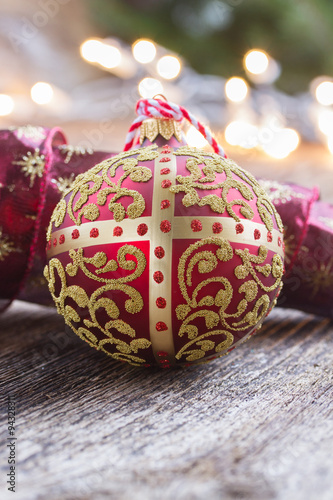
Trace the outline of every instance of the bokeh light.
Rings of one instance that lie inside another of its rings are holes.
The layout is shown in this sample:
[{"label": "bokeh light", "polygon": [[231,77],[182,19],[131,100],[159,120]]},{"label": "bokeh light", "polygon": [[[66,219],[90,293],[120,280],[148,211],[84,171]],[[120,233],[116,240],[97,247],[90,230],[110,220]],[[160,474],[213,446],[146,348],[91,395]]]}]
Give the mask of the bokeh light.
[{"label": "bokeh light", "polygon": [[289,128],[285,128],[273,134],[270,141],[265,143],[262,143],[261,146],[265,153],[271,157],[277,159],[281,159],[285,158],[293,151],[298,147],[300,140],[298,133],[293,129]]},{"label": "bokeh light", "polygon": [[319,103],[323,105],[328,106],[333,104],[333,82],[331,81],[323,81],[316,87],[315,94],[316,98]]},{"label": "bokeh light", "polygon": [[116,47],[113,46],[106,43],[102,43],[101,48],[99,52],[98,63],[102,66],[107,69],[111,69],[117,67],[121,62],[122,58],[120,50]]},{"label": "bokeh light", "polygon": [[226,82],[225,87],[225,92],[226,96],[230,101],[235,102],[239,102],[243,101],[246,97],[248,92],[248,86],[244,79],[239,77],[232,77]]},{"label": "bokeh light", "polygon": [[247,71],[256,75],[264,73],[267,69],[269,64],[269,60],[268,56],[264,51],[260,50],[251,50],[244,56],[244,64]]},{"label": "bokeh light", "polygon": [[32,86],[31,91],[31,97],[32,99],[36,104],[43,105],[50,103],[52,101],[54,94],[52,86],[48,83],[44,82],[38,82]]},{"label": "bokeh light", "polygon": [[164,91],[162,83],[158,80],[153,78],[147,77],[140,81],[138,85],[138,89],[139,93],[142,98],[152,98],[156,95],[159,94],[163,94]]},{"label": "bokeh light", "polygon": [[235,120],[228,124],[225,130],[225,138],[228,143],[233,146],[239,146],[246,149],[250,149],[256,147],[258,143],[258,128],[254,125],[246,121],[239,120]]},{"label": "bokeh light", "polygon": [[122,57],[120,50],[116,47],[107,43],[94,39],[87,40],[81,45],[80,50],[81,56],[87,61],[93,63],[97,63],[107,69],[111,69],[117,67],[121,63]]},{"label": "bokeh light", "polygon": [[179,59],[175,56],[166,55],[160,58],[157,64],[157,70],[159,75],[163,78],[169,80],[176,78],[179,74],[181,70],[181,63]]},{"label": "bokeh light", "polygon": [[186,133],[186,139],[189,146],[198,148],[202,148],[208,145],[208,142],[202,134],[193,126],[191,126]]},{"label": "bokeh light", "polygon": [[89,39],[87,40],[81,44],[80,49],[80,53],[81,55],[86,61],[91,62],[98,62],[99,53],[102,45],[102,42],[98,40],[94,39]]},{"label": "bokeh light", "polygon": [[318,114],[318,126],[321,132],[328,136],[333,134],[333,111],[331,110],[325,109],[321,109]]},{"label": "bokeh light", "polygon": [[137,41],[133,44],[132,49],[133,55],[136,60],[137,61],[143,64],[146,64],[153,61],[156,55],[156,49],[155,45],[151,40],[142,39]]},{"label": "bokeh light", "polygon": [[0,94],[0,116],[5,116],[10,115],[14,108],[14,100],[9,95],[5,94]]}]

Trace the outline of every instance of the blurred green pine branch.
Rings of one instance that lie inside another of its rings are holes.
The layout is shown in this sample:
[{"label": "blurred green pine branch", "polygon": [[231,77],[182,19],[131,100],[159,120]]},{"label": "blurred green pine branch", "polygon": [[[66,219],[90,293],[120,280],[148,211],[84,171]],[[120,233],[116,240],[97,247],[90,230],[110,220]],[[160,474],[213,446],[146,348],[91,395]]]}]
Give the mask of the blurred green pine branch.
[{"label": "blurred green pine branch", "polygon": [[242,62],[243,56],[250,48],[262,48],[282,64],[282,73],[277,83],[280,88],[290,93],[307,90],[310,80],[320,74],[333,74],[333,1],[329,0],[164,0],[86,0],[91,12],[91,17],[101,36],[116,36],[130,43],[141,37],[149,38],[184,57],[194,69],[201,73],[215,74],[227,77],[243,74]]}]

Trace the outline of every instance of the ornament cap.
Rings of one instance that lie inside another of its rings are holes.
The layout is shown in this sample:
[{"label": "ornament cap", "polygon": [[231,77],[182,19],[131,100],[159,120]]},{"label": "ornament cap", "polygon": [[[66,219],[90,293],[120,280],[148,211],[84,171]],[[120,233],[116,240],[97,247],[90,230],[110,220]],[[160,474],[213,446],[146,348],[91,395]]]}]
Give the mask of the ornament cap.
[{"label": "ornament cap", "polygon": [[141,146],[147,138],[152,144],[160,136],[167,141],[170,141],[173,136],[182,146],[186,144],[181,128],[180,122],[175,121],[171,119],[148,119],[144,120],[140,127],[140,131],[139,142]]}]

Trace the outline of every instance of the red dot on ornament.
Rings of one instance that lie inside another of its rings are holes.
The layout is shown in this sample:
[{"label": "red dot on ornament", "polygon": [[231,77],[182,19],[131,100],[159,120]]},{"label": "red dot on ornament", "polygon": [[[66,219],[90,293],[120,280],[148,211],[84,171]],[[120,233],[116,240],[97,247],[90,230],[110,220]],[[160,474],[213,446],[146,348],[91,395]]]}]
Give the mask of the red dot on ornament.
[{"label": "red dot on ornament", "polygon": [[170,232],[171,228],[171,222],[167,220],[163,220],[160,224],[160,228],[163,233],[167,233]]},{"label": "red dot on ornament", "polygon": [[154,271],[153,278],[156,283],[160,283],[163,282],[164,278],[164,276],[162,272],[160,271],[156,271],[155,273]]},{"label": "red dot on ornament", "polygon": [[78,229],[74,229],[72,232],[72,239],[76,239],[79,238],[80,234]]},{"label": "red dot on ornament", "polygon": [[160,363],[166,365],[164,364],[169,364],[169,360],[167,359],[162,359],[161,358]]},{"label": "red dot on ornament", "polygon": [[158,308],[165,308],[166,306],[166,299],[162,297],[158,297],[156,300],[156,304]]},{"label": "red dot on ornament", "polygon": [[163,157],[158,161],[160,162],[164,163],[162,162],[167,162],[171,161],[171,158],[167,157]]},{"label": "red dot on ornament", "polygon": [[163,247],[159,246],[155,248],[154,252],[155,256],[159,259],[162,259],[165,255],[165,249],[164,251]]},{"label": "red dot on ornament", "polygon": [[52,244],[51,240],[50,242],[49,240],[47,244],[47,249],[49,250],[51,248]]},{"label": "red dot on ornament", "polygon": [[54,238],[53,242],[53,246],[56,247],[57,245],[57,238]]},{"label": "red dot on ornament", "polygon": [[147,224],[143,223],[141,224],[139,224],[138,228],[137,226],[137,231],[138,235],[142,236],[146,234],[148,232],[148,228]]},{"label": "red dot on ornament", "polygon": [[59,238],[59,244],[63,244],[65,242],[65,238],[64,234],[61,234]]},{"label": "red dot on ornament", "polygon": [[261,235],[260,231],[257,229],[255,229],[254,232],[254,239],[256,240],[260,239]]},{"label": "red dot on ornament", "polygon": [[243,225],[239,223],[240,224],[236,224],[236,233],[238,234],[243,233],[244,229],[244,226]]},{"label": "red dot on ornament", "polygon": [[167,364],[162,364],[161,367],[162,369],[166,369],[170,368],[170,364],[169,363]]},{"label": "red dot on ornament", "polygon": [[278,239],[278,246],[281,246],[282,244],[282,240],[280,236]]},{"label": "red dot on ornament", "polygon": [[272,238],[272,233],[269,231],[267,234],[267,240],[268,242],[272,242],[273,236]]},{"label": "red dot on ornament", "polygon": [[168,329],[167,325],[165,325],[167,324],[161,321],[159,321],[158,323],[157,321],[155,328],[156,326],[156,330],[160,332],[163,331],[167,331]]},{"label": "red dot on ornament", "polygon": [[168,353],[165,351],[159,351],[155,354],[157,354],[157,356],[162,357],[168,356]]},{"label": "red dot on ornament", "polygon": [[200,232],[202,229],[202,224],[200,220],[196,219],[195,219],[191,221],[191,228],[193,232]]},{"label": "red dot on ornament", "polygon": [[162,200],[161,205],[161,209],[165,209],[170,207],[170,201],[168,200]]},{"label": "red dot on ornament", "polygon": [[222,232],[223,228],[222,224],[219,222],[215,222],[214,224],[213,222],[212,229],[214,234],[218,234]]},{"label": "red dot on ornament", "polygon": [[163,180],[161,183],[161,187],[165,189],[165,188],[169,188],[171,185],[172,184],[170,180]]},{"label": "red dot on ornament", "polygon": [[166,175],[170,173],[170,169],[168,168],[163,168],[160,170],[160,174],[162,175]]},{"label": "red dot on ornament", "polygon": [[97,238],[99,235],[99,230],[96,228],[92,228],[90,232],[90,237],[93,238]]},{"label": "red dot on ornament", "polygon": [[118,237],[119,237],[123,234],[123,230],[120,226],[116,226],[113,230],[113,236]]}]

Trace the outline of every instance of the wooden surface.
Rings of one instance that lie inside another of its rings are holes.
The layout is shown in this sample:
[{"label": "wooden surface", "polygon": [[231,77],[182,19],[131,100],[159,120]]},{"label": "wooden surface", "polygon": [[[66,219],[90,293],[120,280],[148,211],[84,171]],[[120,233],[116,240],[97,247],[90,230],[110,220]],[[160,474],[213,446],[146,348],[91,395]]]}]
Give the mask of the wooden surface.
[{"label": "wooden surface", "polygon": [[[202,500],[240,499],[251,500],[331,500],[333,496],[333,429],[332,398],[333,324],[327,320],[293,311],[275,309],[255,337],[225,357],[204,365],[171,371],[153,371],[134,368],[114,361],[89,347],[72,333],[65,332],[62,319],[55,311],[39,306],[16,302],[0,319],[1,355],[0,367],[3,399],[1,419],[2,424],[0,498],[64,500]],[[16,494],[6,491],[5,478],[8,471],[6,445],[6,399],[8,395],[15,396],[18,476]]]}]

